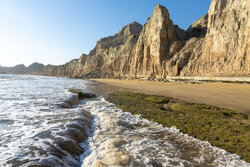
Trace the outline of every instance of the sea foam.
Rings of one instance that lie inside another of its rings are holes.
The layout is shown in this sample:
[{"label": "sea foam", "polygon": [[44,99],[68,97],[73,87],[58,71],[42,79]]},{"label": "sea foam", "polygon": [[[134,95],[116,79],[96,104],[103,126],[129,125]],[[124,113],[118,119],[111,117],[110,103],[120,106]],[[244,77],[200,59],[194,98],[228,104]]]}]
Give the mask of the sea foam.
[{"label": "sea foam", "polygon": [[[87,111],[82,110],[81,107],[84,103],[74,99],[70,103],[70,99],[75,96],[68,92],[68,88],[77,88],[83,90],[87,89],[87,81],[63,78],[33,76],[11,75],[0,75],[0,99],[0,166],[22,166],[37,165],[60,166],[80,166],[80,160],[79,156],[85,151],[78,145],[87,138],[87,132],[91,124],[91,114]],[[71,107],[65,108],[61,107],[59,104],[65,101],[69,102]]]},{"label": "sea foam", "polygon": [[250,164],[243,161],[237,155],[228,153],[224,150],[212,146],[208,142],[199,140],[182,133],[175,127],[168,128],[156,123],[144,119],[139,115],[133,115],[127,112],[123,112],[114,105],[106,101],[104,98],[100,97],[97,101],[87,101],[83,108],[88,111],[93,115],[93,122],[92,133],[85,143],[89,146],[87,150],[88,154],[83,155],[82,167],[116,166],[146,166],[150,167],[161,166],[182,166],[212,167],[225,166],[230,167],[240,166],[245,167],[250,166]]}]

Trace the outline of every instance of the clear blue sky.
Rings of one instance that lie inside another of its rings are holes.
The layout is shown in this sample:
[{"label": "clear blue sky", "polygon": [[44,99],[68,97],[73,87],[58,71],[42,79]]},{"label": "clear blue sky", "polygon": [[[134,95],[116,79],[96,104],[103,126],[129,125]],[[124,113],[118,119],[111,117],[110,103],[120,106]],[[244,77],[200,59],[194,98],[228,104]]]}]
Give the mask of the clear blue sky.
[{"label": "clear blue sky", "polygon": [[17,64],[23,64],[28,65],[34,62],[40,62],[46,64],[63,64],[72,59],[80,57],[82,53],[87,53],[94,48],[97,40],[103,37],[113,35],[119,31],[122,27],[134,21],[144,24],[147,18],[152,16],[152,12],[156,4],[160,4],[167,7],[174,24],[178,24],[181,28],[185,29],[196,20],[208,12],[211,0],[0,0],[0,65],[9,66],[13,66]]}]

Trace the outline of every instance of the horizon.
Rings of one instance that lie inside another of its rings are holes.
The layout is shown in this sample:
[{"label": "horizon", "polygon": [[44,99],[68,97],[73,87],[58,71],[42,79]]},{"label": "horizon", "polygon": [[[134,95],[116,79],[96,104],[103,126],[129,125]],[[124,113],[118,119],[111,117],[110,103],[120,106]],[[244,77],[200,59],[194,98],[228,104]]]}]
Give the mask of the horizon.
[{"label": "horizon", "polygon": [[3,36],[0,40],[0,54],[3,58],[0,62],[0,66],[11,67],[21,64],[28,66],[35,62],[41,63],[45,65],[51,64],[54,65],[61,65],[66,63],[73,59],[79,58],[83,53],[88,54],[95,46],[97,41],[102,38],[115,35],[126,25],[134,21],[143,25],[147,22],[147,18],[152,16],[152,13],[156,4],[160,4],[168,9],[171,18],[174,24],[185,30],[194,22],[208,12],[211,0],[207,0],[202,3],[198,3],[194,0],[187,2],[182,2],[180,6],[180,1],[171,1],[161,0],[154,2],[146,2],[142,6],[140,2],[134,2],[131,0],[124,2],[118,2],[111,0],[104,2],[100,1],[88,2],[78,0],[73,2],[65,0],[59,2],[58,0],[52,2],[48,0],[38,1],[25,0],[21,2],[17,0],[2,0],[0,3],[0,20],[3,26],[0,27],[0,36]]}]

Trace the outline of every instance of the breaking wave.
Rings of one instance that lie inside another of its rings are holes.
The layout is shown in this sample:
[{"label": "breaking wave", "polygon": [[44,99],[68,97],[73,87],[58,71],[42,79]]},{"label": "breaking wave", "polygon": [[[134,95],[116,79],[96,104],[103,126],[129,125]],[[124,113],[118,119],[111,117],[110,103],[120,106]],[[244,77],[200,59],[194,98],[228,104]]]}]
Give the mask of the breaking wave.
[{"label": "breaking wave", "polygon": [[236,166],[250,166],[250,164],[240,160],[240,157],[234,154],[229,153],[224,150],[211,146],[211,144],[194,138],[180,132],[177,128],[173,127],[170,128],[164,127],[160,124],[152,122],[142,118],[140,115],[133,115],[127,112],[123,112],[114,105],[108,102],[103,97],[96,101],[87,101],[83,108],[91,113],[93,116],[92,130],[89,138],[83,144],[87,150],[82,156],[83,161],[82,167],[116,166],[161,167],[170,166],[190,167],[197,166],[209,167]]},{"label": "breaking wave", "polygon": [[[82,110],[81,106],[85,104],[76,97],[76,96],[68,92],[69,88],[73,87],[85,90],[87,81],[63,78],[47,77],[12,75],[0,76],[0,77],[5,79],[0,85],[0,166],[11,166],[15,167],[20,166],[46,166],[50,167],[71,166],[80,166],[80,156],[84,151],[79,144],[87,138],[87,132],[91,125],[91,115],[89,112]],[[66,105],[66,107],[60,106],[62,105]]]},{"label": "breaking wave", "polygon": [[182,133],[175,127],[168,128],[161,125],[142,118],[140,115],[133,115],[127,112],[123,112],[114,105],[106,101],[102,96],[91,100],[79,100],[76,95],[71,94],[68,89],[73,87],[85,91],[89,89],[87,85],[88,81],[63,78],[30,76],[4,75],[0,75],[0,166],[6,167],[11,166],[15,167],[18,166],[24,167],[28,166],[37,167],[100,167],[111,166],[160,167],[171,166],[190,167],[201,166],[205,167],[240,166],[250,166],[250,164],[243,161],[237,155],[228,153],[224,150],[212,146],[207,142],[199,140]]}]

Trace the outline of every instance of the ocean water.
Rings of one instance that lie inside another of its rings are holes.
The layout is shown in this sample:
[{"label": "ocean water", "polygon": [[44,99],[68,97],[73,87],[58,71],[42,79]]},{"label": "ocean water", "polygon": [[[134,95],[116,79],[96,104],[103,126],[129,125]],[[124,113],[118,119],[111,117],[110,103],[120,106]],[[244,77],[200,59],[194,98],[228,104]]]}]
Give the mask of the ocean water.
[{"label": "ocean water", "polygon": [[51,166],[80,166],[80,161],[79,157],[71,153],[70,148],[62,149],[68,145],[76,147],[74,151],[80,154],[84,151],[80,148],[78,148],[78,143],[73,140],[72,133],[84,134],[81,136],[76,136],[82,141],[86,135],[88,128],[87,123],[84,119],[86,118],[86,112],[83,112],[81,108],[81,103],[71,109],[63,109],[60,105],[64,100],[72,96],[72,94],[68,92],[68,88],[77,88],[85,91],[87,87],[86,85],[87,81],[81,80],[62,78],[34,76],[10,75],[0,75],[0,166],[28,166],[32,164],[40,165],[45,164],[51,164]]},{"label": "ocean water", "polygon": [[240,160],[240,157],[213,146],[208,142],[199,140],[182,133],[175,127],[164,127],[160,124],[144,119],[139,115],[133,115],[130,113],[121,111],[113,104],[108,102],[103,98],[101,97],[94,101],[87,101],[83,107],[83,108],[91,113],[93,117],[91,131],[90,129],[89,137],[85,142],[80,145],[85,148],[85,152],[82,156],[82,167],[120,166],[139,167],[249,167],[250,164]]},{"label": "ocean water", "polygon": [[164,127],[161,125],[144,119],[139,115],[132,115],[131,113],[123,112],[114,105],[106,101],[103,97],[99,97],[92,99],[82,100],[71,108],[62,108],[65,99],[70,100],[75,96],[67,91],[70,88],[77,88],[85,91],[89,90],[88,81],[63,78],[33,76],[11,75],[0,75],[0,167],[1,166],[64,167],[78,166],[87,167],[119,166],[140,167],[165,167],[169,166],[192,167],[201,167],[244,166],[249,167],[250,164],[243,161],[237,155],[228,153],[224,150],[211,146],[209,142],[199,140],[182,133],[174,127]]}]

